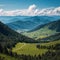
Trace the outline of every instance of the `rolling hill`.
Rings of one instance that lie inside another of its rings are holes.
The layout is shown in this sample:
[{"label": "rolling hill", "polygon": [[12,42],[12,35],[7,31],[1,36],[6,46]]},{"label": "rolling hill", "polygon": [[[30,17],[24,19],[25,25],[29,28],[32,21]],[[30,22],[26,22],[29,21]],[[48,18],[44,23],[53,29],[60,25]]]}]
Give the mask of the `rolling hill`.
[{"label": "rolling hill", "polygon": [[32,38],[37,40],[40,39],[49,37],[58,33],[60,33],[60,27],[59,29],[60,25],[60,20],[56,20],[58,21],[55,21],[42,25],[37,26],[36,28],[32,30],[27,32],[23,32],[22,34]]}]

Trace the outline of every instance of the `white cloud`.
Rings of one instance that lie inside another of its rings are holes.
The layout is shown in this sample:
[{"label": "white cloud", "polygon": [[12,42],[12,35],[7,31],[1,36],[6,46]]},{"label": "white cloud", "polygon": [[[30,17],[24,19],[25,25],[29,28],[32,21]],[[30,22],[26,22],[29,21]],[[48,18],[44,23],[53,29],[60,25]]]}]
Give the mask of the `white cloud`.
[{"label": "white cloud", "polygon": [[34,5],[29,6],[28,10],[30,11],[34,11],[36,9],[36,5],[32,4]]},{"label": "white cloud", "polygon": [[51,8],[39,9],[37,7],[34,3],[33,5],[31,5],[26,9],[19,9],[15,10],[7,11],[3,9],[0,9],[0,16],[15,16],[20,15],[25,16],[29,16],[42,15],[50,15],[48,16],[53,15],[60,15],[60,7],[53,8],[55,7]]},{"label": "white cloud", "polygon": [[3,15],[3,11],[4,13],[3,9],[0,9],[0,16]]}]

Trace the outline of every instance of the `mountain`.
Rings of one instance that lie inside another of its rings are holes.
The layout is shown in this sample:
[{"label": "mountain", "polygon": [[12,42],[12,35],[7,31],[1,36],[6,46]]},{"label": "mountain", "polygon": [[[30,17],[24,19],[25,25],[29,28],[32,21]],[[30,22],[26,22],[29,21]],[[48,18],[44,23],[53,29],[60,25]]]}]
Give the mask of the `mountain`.
[{"label": "mountain", "polygon": [[28,17],[26,16],[0,16],[0,21],[6,24],[9,23],[16,21],[21,20],[23,19],[24,21],[24,18]]},{"label": "mountain", "polygon": [[8,23],[7,25],[14,30],[18,31],[19,30],[23,30],[23,28],[25,32],[26,31],[30,29],[34,26],[35,26],[35,23],[30,21],[14,21],[16,22]]},{"label": "mountain", "polygon": [[[0,21],[6,24],[9,23],[17,21],[21,20],[19,21],[33,21],[34,19],[34,22],[36,18],[37,19],[37,18],[43,20],[41,19],[50,20],[55,20],[60,19],[60,16],[0,16]],[[36,21],[37,21],[38,20],[36,20]]]},{"label": "mountain", "polygon": [[39,25],[45,24],[51,22],[51,21],[55,21],[55,20],[60,18],[59,16],[31,16],[27,17],[21,17],[23,18],[19,17],[21,18],[16,17],[13,19],[10,20],[14,22],[7,23],[8,26],[14,30],[20,33],[21,32],[28,31],[33,29]]},{"label": "mountain", "polygon": [[41,38],[37,39],[39,43],[40,42],[45,42],[56,41],[60,40],[60,32],[58,33],[53,34],[55,35],[48,36],[44,38]]},{"label": "mountain", "polygon": [[28,31],[30,32],[35,31],[43,27],[47,26],[49,29],[59,31],[60,33],[60,27],[59,29],[60,25],[59,27],[60,23],[60,20],[56,20],[58,21],[55,21],[45,24],[37,26],[35,29]]},{"label": "mountain", "polygon": [[1,22],[0,23],[0,43],[4,45],[7,45],[7,43],[9,47],[10,46],[16,44],[18,42],[31,42],[31,43],[36,41],[31,38],[29,38],[23,35],[18,33],[11,29],[7,26]]},{"label": "mountain", "polygon": [[45,24],[50,22],[53,21],[60,19],[60,16],[0,16],[0,21],[7,25],[12,29],[20,33],[21,32],[27,31],[31,30],[35,28],[39,25]]},{"label": "mountain", "polygon": [[32,31],[24,32],[22,34],[32,38],[38,40],[39,39],[46,38],[50,36],[57,34],[55,33],[60,33],[60,20],[55,20],[57,21],[49,22],[49,23],[37,26],[36,28],[31,30]]}]

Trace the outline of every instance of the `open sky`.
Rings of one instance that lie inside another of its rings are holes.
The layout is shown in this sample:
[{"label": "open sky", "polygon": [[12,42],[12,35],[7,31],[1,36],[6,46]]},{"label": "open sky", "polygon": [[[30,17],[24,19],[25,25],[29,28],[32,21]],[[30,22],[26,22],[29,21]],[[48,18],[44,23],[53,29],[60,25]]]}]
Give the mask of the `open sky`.
[{"label": "open sky", "polygon": [[[20,10],[19,14],[20,13],[20,16],[22,12],[21,11],[24,10],[24,12],[26,12],[25,9],[27,10],[28,9],[29,10],[29,8],[31,8],[32,7],[32,9],[35,9],[35,11],[39,11],[38,9],[42,10],[41,9],[45,9],[45,8],[57,8],[57,7],[60,7],[60,0],[0,0],[0,15],[4,15],[4,13],[5,13],[5,15],[9,15],[6,13],[6,11],[10,11],[8,13],[11,12],[12,10],[14,10],[14,12],[15,12],[15,10]],[[27,13],[26,15],[28,15]],[[11,15],[12,13],[10,14]],[[4,11],[2,12],[2,11]],[[3,13],[3,12],[5,12]],[[37,8],[37,9],[36,8]],[[60,9],[60,8],[59,9]],[[60,11],[60,10],[59,10]],[[2,12],[2,13],[1,12]],[[59,12],[60,13],[60,12]],[[15,13],[16,14],[16,13]],[[17,14],[18,15],[18,14]],[[24,15],[24,14],[23,14]],[[32,15],[32,14],[31,15]],[[34,14],[33,15],[34,15]]]},{"label": "open sky", "polygon": [[6,9],[6,10],[19,9],[23,9],[27,8],[31,5],[33,4],[37,5],[37,7],[41,9],[42,8],[55,7],[56,7],[60,6],[60,0],[0,0],[0,8]]}]

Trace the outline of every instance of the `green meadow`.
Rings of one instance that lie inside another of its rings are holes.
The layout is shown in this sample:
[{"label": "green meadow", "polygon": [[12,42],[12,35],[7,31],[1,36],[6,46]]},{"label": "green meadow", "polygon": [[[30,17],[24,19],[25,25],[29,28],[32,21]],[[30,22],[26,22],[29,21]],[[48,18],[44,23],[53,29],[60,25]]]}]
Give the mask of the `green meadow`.
[{"label": "green meadow", "polygon": [[27,43],[20,43],[16,44],[16,45],[12,50],[12,51],[17,53],[18,54],[31,55],[35,56],[33,55],[39,55],[40,53],[40,55],[44,54],[47,50],[48,49],[39,49],[35,46],[38,44],[32,43],[33,44]]},{"label": "green meadow", "polygon": [[28,36],[28,37],[36,39],[36,40],[40,38],[44,38],[52,35],[58,32],[54,31],[56,30],[52,30],[48,29],[48,26],[46,26],[42,28],[32,32],[24,32],[21,34]]},{"label": "green meadow", "polygon": [[18,54],[30,55],[34,56],[35,55],[39,55],[40,53],[40,55],[44,54],[49,50],[47,49],[42,48],[44,49],[39,48],[41,49],[39,49],[35,46],[39,45],[44,46],[49,46],[54,45],[60,43],[60,40],[56,40],[58,41],[55,41],[47,43],[40,43],[42,44],[38,43],[30,43],[32,44],[28,43],[17,43],[13,49],[12,50],[12,51],[17,53]]}]

